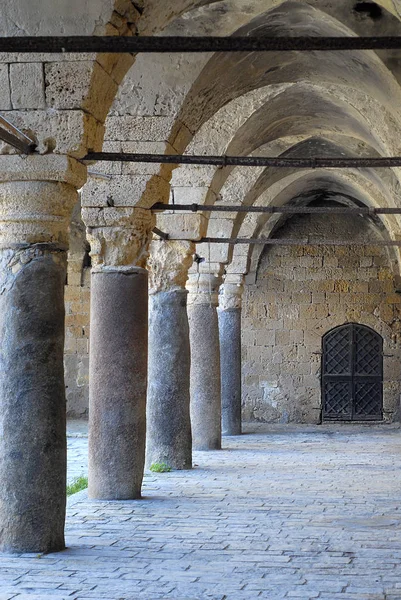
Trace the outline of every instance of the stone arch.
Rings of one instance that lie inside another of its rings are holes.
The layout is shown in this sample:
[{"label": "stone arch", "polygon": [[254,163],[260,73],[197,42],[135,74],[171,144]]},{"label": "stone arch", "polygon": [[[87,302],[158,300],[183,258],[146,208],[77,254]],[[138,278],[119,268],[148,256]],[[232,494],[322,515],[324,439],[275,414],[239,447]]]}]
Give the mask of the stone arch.
[{"label": "stone arch", "polygon": [[[329,174],[319,170],[290,176],[281,176],[281,181],[286,182],[283,187],[277,187],[277,183],[272,184],[273,193],[270,197],[277,206],[291,204],[307,205],[315,198],[320,197],[320,191],[326,192],[338,202],[350,206],[396,206],[396,202],[390,190],[381,187],[381,181],[372,182],[367,175],[355,174],[351,177],[335,172]],[[237,223],[232,230],[232,237],[268,237],[273,236],[286,219],[277,215],[257,215],[251,214],[244,218],[241,214],[237,219]],[[235,264],[238,258],[244,271],[256,272],[262,249],[258,246],[249,246],[246,252],[239,247],[234,247],[232,262]],[[395,216],[391,217],[385,216],[381,219],[376,218],[373,224],[378,227],[384,240],[400,240],[399,219]],[[399,248],[389,247],[387,251],[394,276],[399,282],[400,274],[400,261]],[[267,201],[265,191],[256,203],[263,206]],[[228,269],[229,273],[233,268],[229,265]]]},{"label": "stone arch", "polygon": [[[363,248],[342,247],[265,246],[259,261],[258,280],[250,280],[245,292],[244,309],[244,369],[248,379],[243,381],[247,410],[255,407],[257,419],[274,419],[274,411],[267,410],[269,398],[286,408],[290,419],[320,420],[321,401],[320,394],[320,360],[321,336],[328,330],[345,322],[357,322],[375,329],[385,340],[384,353],[388,355],[385,366],[385,418],[391,420],[398,414],[400,384],[398,374],[400,322],[398,290],[397,283],[389,257],[382,247],[374,246],[376,240],[383,240],[382,233],[365,220],[351,220],[346,217],[309,216],[293,217],[273,233],[275,237],[296,239],[308,234],[311,240],[332,237],[354,240],[364,239],[369,244]],[[246,382],[259,372],[253,357],[259,355],[266,372],[265,385],[253,387]],[[293,392],[299,400],[300,413],[292,414],[290,409]],[[259,327],[256,348],[252,337]],[[271,340],[275,335],[276,345],[271,347]],[[270,352],[281,356],[272,360]],[[264,327],[270,332],[263,336]],[[266,317],[266,325],[260,324]]]},{"label": "stone arch", "polygon": [[[192,137],[196,132],[202,120],[209,119],[218,108],[214,101],[219,94],[214,90],[212,104],[206,98],[212,99],[201,81],[216,81],[213,75],[214,71],[224,71],[226,57],[214,56],[205,62],[202,57],[190,63],[193,80],[192,89],[188,89],[188,81],[184,86],[182,98],[178,102],[178,106],[186,98],[174,124],[173,120],[159,116],[157,122],[149,115],[145,118],[153,131],[145,138],[139,130],[141,119],[127,121],[133,129],[131,139],[133,144],[139,142],[139,149],[154,151],[192,151],[193,147],[188,145]],[[291,4],[292,27],[299,27],[302,34],[308,31],[308,21],[313,17],[316,31],[335,35],[339,33],[348,34],[363,33],[363,28],[359,20],[345,11],[343,7],[338,11],[331,10],[327,2],[311,2],[301,7],[287,2],[273,2],[267,6],[255,2],[247,15],[238,16],[238,20],[228,20],[224,29],[224,34],[245,34],[253,29],[254,25],[267,22],[270,29],[264,33],[282,34],[286,32],[289,5]],[[375,53],[366,53],[338,58],[339,63],[329,61],[334,73],[338,68],[338,74],[351,73],[347,85],[355,88],[360,85],[356,83],[359,69],[362,77],[360,84],[366,93],[369,84],[384,101],[394,94],[398,94],[398,87],[385,66],[392,61],[384,61],[384,53],[379,59]],[[149,206],[154,195],[166,198],[169,191],[169,182],[173,168],[163,165],[156,174],[155,168],[132,166],[124,168],[136,174],[140,186],[134,200],[142,206]],[[175,19],[164,29],[163,34],[176,34],[182,32],[183,22],[189,32],[200,33],[200,28],[205,26],[205,20],[209,10],[215,8],[223,14],[232,9],[238,10],[237,2],[215,2],[210,7],[208,2],[185,8],[187,12],[182,16],[177,16],[179,11],[174,11]],[[281,70],[269,69],[264,79],[254,77],[249,87],[258,88],[266,84],[272,88],[280,81],[282,86],[287,77],[288,85],[294,85],[294,71],[299,79],[306,76],[313,84],[313,74],[302,69],[303,58],[299,64],[294,62],[292,68],[288,67],[288,76]],[[383,28],[383,32],[396,31],[400,22],[390,13],[385,12],[383,20],[378,26]],[[168,87],[175,78],[173,66],[167,60],[161,78]],[[329,80],[325,60],[317,61],[317,81]],[[141,69],[134,68],[132,73],[147,72],[154,63],[152,58],[140,58]],[[196,98],[203,94],[206,99],[209,117],[196,107]],[[198,118],[202,114],[202,118],[198,125],[192,125],[186,116],[186,105],[191,106],[190,111]],[[150,82],[147,87],[146,80],[141,88],[141,96],[146,97],[155,93]],[[246,92],[246,87],[233,90],[228,101]],[[367,84],[366,75],[370,72],[376,75]],[[213,34],[214,21],[211,19],[208,33]],[[123,112],[116,112],[116,119],[125,116]],[[246,60],[259,60],[261,58],[248,56]],[[331,94],[337,85],[333,79]],[[109,134],[109,143],[113,144],[113,135]],[[189,81],[191,81],[191,71],[186,71]],[[204,64],[203,72],[198,76],[199,69]],[[290,62],[297,59],[293,57],[285,61]],[[234,64],[240,59],[233,57]],[[388,95],[382,92],[388,88]],[[181,67],[181,57],[177,58]],[[372,68],[367,66],[370,60]],[[221,105],[225,102],[222,96]],[[222,26],[220,18],[218,26]]]}]

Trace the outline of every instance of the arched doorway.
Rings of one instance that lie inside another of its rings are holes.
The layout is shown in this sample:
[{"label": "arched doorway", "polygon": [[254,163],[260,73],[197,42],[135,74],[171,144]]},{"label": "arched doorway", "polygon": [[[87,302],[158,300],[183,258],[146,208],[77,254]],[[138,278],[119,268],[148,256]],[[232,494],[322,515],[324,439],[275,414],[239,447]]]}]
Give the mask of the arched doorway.
[{"label": "arched doorway", "polygon": [[371,328],[355,323],[349,323],[331,330],[323,336],[322,375],[322,420],[361,421],[383,420],[383,338]]}]

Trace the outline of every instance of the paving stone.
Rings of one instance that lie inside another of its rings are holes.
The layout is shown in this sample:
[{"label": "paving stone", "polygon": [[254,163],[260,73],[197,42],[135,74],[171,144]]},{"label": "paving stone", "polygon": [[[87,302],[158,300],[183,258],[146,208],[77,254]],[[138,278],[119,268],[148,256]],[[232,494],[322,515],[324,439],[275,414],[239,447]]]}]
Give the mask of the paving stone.
[{"label": "paving stone", "polygon": [[[67,509],[67,549],[64,553],[46,555],[0,556],[0,600],[119,600],[249,600],[279,600],[293,598],[331,600],[401,600],[401,512],[399,508],[399,473],[401,433],[398,428],[373,425],[369,427],[331,425],[322,427],[268,427],[266,431],[225,439],[223,451],[195,453],[196,469],[155,475],[147,472],[144,483],[144,499],[133,502],[100,502],[81,498]],[[87,440],[83,426],[79,424],[77,437],[69,438],[69,477],[86,473]]]}]

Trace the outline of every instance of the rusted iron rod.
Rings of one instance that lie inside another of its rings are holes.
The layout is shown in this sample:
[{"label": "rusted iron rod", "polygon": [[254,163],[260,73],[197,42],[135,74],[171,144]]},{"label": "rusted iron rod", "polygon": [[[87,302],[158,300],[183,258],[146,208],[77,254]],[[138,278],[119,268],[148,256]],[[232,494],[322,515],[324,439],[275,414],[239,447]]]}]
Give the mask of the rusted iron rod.
[{"label": "rusted iron rod", "polygon": [[95,153],[91,152],[82,160],[91,161],[124,162],[170,164],[207,165],[222,167],[231,166],[265,167],[303,169],[328,168],[369,168],[380,167],[385,168],[401,166],[401,157],[333,157],[297,158],[273,157],[226,156],[180,155],[148,154],[101,152]]},{"label": "rusted iron rod", "polygon": [[316,51],[329,51],[401,49],[401,37],[397,36],[367,37],[244,37],[237,36],[223,37],[160,37],[156,36],[148,37],[108,36],[20,36],[0,38],[0,52],[33,53],[140,53],[246,52],[297,51],[307,52]]},{"label": "rusted iron rod", "polygon": [[176,241],[192,241],[198,244],[205,243],[239,245],[237,244],[262,245],[306,246],[355,246],[359,247],[376,246],[396,246],[401,247],[401,241],[387,240],[377,240],[369,242],[363,241],[337,240],[311,240],[309,237],[300,239],[260,238],[224,238],[204,237],[198,240],[172,238],[169,234],[154,227],[153,232],[163,240]]},{"label": "rusted iron rod", "polygon": [[160,230],[159,228],[155,227],[154,227],[152,231],[152,232],[158,236],[162,239],[166,240],[169,239],[169,234],[166,233]]},{"label": "rusted iron rod", "polygon": [[34,152],[36,145],[34,141],[22,132],[6,119],[0,115],[0,139],[10,145],[19,150],[25,154],[30,154]]},{"label": "rusted iron rod", "polygon": [[258,245],[272,245],[295,246],[355,246],[359,247],[374,246],[396,246],[401,247],[401,241],[392,241],[394,240],[384,241],[381,240],[368,242],[364,241],[334,240],[327,240],[312,241],[308,239],[302,239],[298,240],[294,239],[264,238],[221,238],[205,237],[195,243],[210,243],[217,244],[221,243],[233,245],[243,244]]},{"label": "rusted iron rod", "polygon": [[307,206],[253,206],[233,205],[234,206],[225,205],[170,204],[157,203],[152,206],[152,211],[174,211],[179,212],[183,211],[188,212],[217,212],[258,213],[281,214],[340,214],[351,215],[392,214],[394,215],[401,214],[401,208],[380,208],[358,207],[351,207],[343,206],[339,207],[329,206],[325,207]]}]

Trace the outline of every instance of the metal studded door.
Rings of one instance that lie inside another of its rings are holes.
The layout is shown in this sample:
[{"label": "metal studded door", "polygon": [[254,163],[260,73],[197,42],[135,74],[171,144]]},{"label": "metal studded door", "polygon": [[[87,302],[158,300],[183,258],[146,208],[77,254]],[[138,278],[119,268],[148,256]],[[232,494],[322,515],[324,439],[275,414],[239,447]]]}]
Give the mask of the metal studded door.
[{"label": "metal studded door", "polygon": [[383,404],[383,340],[381,336],[371,329],[365,326],[357,324],[348,324],[336,328],[327,333],[323,338],[322,385],[323,409],[323,420],[341,420],[345,421],[382,420]]}]

